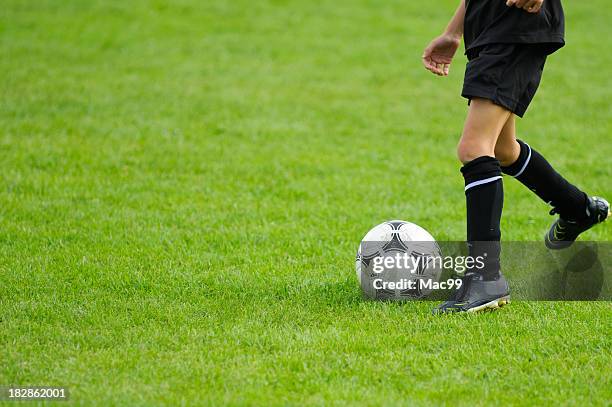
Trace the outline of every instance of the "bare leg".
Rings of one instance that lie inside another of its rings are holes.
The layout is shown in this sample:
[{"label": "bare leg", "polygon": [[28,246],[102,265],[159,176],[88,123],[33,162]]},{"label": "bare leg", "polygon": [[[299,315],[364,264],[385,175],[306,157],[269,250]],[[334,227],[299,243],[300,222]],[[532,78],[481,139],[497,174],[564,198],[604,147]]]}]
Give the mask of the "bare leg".
[{"label": "bare leg", "polygon": [[499,135],[511,115],[511,112],[502,107],[497,105],[487,99],[474,98],[471,102],[467,118],[464,127],[462,136],[457,149],[457,154],[460,161],[465,164],[479,157],[487,156],[491,157],[495,157],[495,149]]},{"label": "bare leg", "polygon": [[500,162],[503,167],[507,167],[516,162],[520,155],[521,148],[516,138],[515,121],[515,117],[512,113],[507,120],[499,135],[495,148],[495,156]]}]

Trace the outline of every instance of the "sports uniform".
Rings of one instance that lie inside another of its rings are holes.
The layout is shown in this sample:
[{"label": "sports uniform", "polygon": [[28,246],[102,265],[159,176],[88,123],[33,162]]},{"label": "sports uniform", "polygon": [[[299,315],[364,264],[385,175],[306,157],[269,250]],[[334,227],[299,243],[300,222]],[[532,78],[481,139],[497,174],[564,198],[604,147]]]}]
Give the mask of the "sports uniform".
[{"label": "sports uniform", "polygon": [[532,14],[514,7],[507,7],[503,0],[466,0],[466,13],[464,23],[464,40],[468,59],[462,95],[467,98],[480,97],[488,99],[522,117],[534,96],[539,85],[547,55],[551,54],[564,45],[564,14],[560,0],[546,0],[540,12]]}]

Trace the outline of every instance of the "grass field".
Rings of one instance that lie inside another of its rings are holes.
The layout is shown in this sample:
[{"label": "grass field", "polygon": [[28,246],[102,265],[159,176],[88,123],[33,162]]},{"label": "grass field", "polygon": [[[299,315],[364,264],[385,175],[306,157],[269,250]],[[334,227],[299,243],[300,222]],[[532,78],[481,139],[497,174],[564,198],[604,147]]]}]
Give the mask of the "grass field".
[{"label": "grass field", "polygon": [[[473,316],[432,317],[433,302],[391,304],[362,300],[354,271],[354,252],[366,230],[385,219],[400,218],[419,223],[440,240],[464,239],[464,196],[454,150],[467,107],[459,95],[465,59],[458,57],[447,79],[432,76],[419,65],[422,48],[443,29],[457,1],[230,1],[3,1],[0,10],[0,385],[53,385],[70,387],[72,404],[89,405],[493,405],[610,405],[612,401],[612,305],[608,302],[517,302],[499,312]],[[612,198],[609,22],[612,12],[606,0],[566,1],[567,46],[549,59],[540,92],[519,128],[519,135],[543,152],[561,172],[589,192]],[[551,221],[547,207],[514,180],[505,180],[506,200],[502,229],[505,240],[539,240]],[[585,239],[611,241],[612,227],[599,227],[585,234]]]}]

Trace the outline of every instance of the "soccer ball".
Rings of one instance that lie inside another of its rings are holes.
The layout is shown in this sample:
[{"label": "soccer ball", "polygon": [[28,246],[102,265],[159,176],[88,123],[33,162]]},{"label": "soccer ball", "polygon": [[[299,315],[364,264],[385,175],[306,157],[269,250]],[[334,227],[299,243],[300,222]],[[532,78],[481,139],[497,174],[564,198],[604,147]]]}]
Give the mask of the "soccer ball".
[{"label": "soccer ball", "polygon": [[372,299],[385,300],[406,300],[423,299],[432,292],[433,283],[437,283],[442,271],[441,263],[429,260],[436,258],[441,258],[442,254],[439,246],[433,237],[426,230],[415,224],[399,220],[392,220],[378,225],[371,229],[361,241],[356,257],[356,273],[365,296]]}]

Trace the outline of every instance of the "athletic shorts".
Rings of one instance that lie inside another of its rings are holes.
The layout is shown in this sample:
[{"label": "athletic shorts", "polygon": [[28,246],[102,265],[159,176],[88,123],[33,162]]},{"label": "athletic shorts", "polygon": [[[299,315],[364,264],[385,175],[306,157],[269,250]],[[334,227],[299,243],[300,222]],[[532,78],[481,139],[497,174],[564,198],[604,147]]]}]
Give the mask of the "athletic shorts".
[{"label": "athletic shorts", "polygon": [[540,44],[508,44],[496,43],[469,50],[468,55],[468,63],[466,67],[462,96],[470,100],[475,97],[485,98],[511,111],[519,117],[523,116],[535,94],[540,82],[547,54],[547,46]]}]

